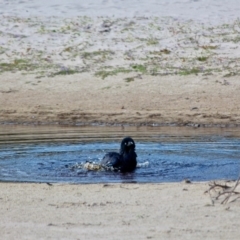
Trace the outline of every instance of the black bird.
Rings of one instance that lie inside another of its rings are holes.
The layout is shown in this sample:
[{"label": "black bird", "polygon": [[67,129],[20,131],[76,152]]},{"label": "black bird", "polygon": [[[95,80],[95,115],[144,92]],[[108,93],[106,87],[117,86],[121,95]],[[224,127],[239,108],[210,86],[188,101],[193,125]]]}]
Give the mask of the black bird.
[{"label": "black bird", "polygon": [[103,168],[109,169],[113,169],[114,171],[127,172],[131,172],[135,170],[137,163],[137,155],[135,152],[135,144],[134,140],[130,137],[126,137],[122,140],[119,153],[115,152],[110,152],[105,155],[100,163]]}]

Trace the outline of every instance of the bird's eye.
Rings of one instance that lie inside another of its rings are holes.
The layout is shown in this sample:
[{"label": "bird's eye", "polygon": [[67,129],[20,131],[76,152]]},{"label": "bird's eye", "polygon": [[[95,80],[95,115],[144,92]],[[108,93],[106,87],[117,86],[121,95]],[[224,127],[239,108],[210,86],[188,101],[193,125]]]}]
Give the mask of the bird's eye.
[{"label": "bird's eye", "polygon": [[125,144],[126,145],[127,145],[126,141]]}]

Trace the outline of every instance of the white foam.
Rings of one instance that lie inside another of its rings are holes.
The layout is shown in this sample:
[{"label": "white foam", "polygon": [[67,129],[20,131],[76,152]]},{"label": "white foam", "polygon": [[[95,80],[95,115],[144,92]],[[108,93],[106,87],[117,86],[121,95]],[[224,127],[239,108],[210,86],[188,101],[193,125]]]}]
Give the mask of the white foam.
[{"label": "white foam", "polygon": [[137,168],[149,167],[150,164],[147,160],[146,162],[140,163],[137,164]]}]

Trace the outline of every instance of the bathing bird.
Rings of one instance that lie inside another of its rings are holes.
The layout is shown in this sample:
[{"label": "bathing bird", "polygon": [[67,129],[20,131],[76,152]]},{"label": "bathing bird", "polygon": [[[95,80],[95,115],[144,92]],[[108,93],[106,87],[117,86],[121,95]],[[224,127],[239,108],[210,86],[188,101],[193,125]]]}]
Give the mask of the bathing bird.
[{"label": "bathing bird", "polygon": [[115,171],[126,172],[130,172],[134,171],[137,165],[137,155],[135,152],[135,144],[134,140],[130,137],[125,137],[122,141],[120,146],[120,150],[119,153],[115,152],[110,152],[106,154],[103,158],[100,163],[103,168],[107,169],[111,169]]}]

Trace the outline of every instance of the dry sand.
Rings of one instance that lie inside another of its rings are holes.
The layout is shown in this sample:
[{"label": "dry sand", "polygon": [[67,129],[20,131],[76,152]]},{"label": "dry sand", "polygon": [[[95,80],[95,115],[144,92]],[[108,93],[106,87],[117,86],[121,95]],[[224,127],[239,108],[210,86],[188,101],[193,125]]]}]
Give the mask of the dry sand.
[{"label": "dry sand", "polygon": [[0,229],[0,239],[7,239],[110,239],[205,239],[239,239],[240,217],[239,218],[240,200],[226,205],[217,202],[213,205],[209,195],[204,193],[208,188],[208,183],[195,183],[191,184],[181,183],[155,184],[112,184],[80,185],[64,185],[54,184],[50,186],[46,184],[34,184],[0,183],[0,212],[1,216]]},{"label": "dry sand", "polygon": [[215,25],[209,22],[203,23],[196,20],[177,19],[172,17],[130,17],[122,18],[105,16],[101,17],[77,16],[66,18],[62,17],[36,16],[12,16],[4,13],[0,18],[0,74],[0,100],[1,104],[0,113],[0,123],[67,124],[143,124],[207,126],[239,126],[240,122],[240,84],[238,80],[240,75],[240,52],[239,43],[240,21],[237,19]]}]

